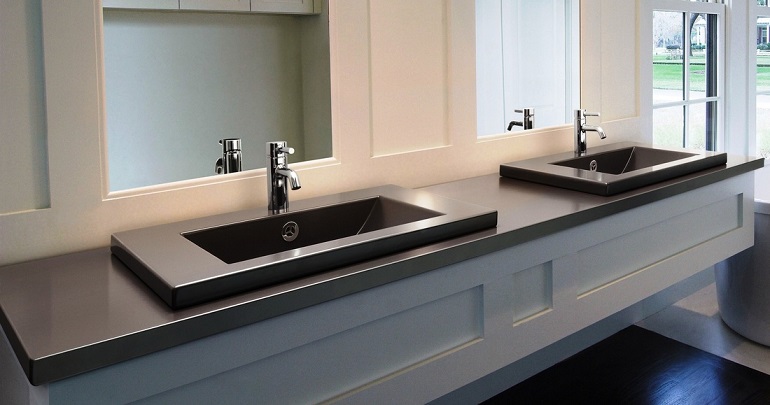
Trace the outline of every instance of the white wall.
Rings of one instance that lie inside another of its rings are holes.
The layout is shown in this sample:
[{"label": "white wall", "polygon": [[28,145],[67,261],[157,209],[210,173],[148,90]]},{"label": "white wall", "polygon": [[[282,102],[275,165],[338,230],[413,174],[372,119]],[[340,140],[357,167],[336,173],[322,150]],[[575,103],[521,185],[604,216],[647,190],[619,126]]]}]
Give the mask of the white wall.
[{"label": "white wall", "polygon": [[[500,163],[571,149],[571,127],[480,141],[476,139],[474,0],[435,0],[416,2],[409,0],[330,0],[330,30],[334,158],[292,165],[302,178],[303,188],[290,196],[297,199],[388,183],[416,187],[496,172]],[[266,205],[264,169],[146,189],[139,193],[108,193],[104,176],[103,121],[100,8],[93,0],[42,0],[44,33],[46,109],[51,208],[0,217],[0,265],[106,245],[112,232],[246,208]],[[610,138],[605,142],[642,138],[638,131],[637,49],[629,27],[636,24],[636,1],[583,0],[581,7],[582,107],[602,112],[602,125]],[[32,138],[31,131],[11,133],[1,126],[0,143],[9,145],[17,137]],[[1,36],[0,43],[20,46],[16,37]],[[599,142],[598,138],[590,137],[589,144]],[[4,106],[8,95],[0,93]],[[4,175],[3,188],[10,183]]]}]

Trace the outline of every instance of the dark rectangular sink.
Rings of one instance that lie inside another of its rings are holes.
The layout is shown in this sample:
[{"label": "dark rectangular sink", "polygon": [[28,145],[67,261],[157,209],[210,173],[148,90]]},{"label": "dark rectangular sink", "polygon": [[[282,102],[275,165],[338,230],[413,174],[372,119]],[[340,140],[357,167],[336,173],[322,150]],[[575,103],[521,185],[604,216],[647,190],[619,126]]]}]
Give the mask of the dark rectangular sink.
[{"label": "dark rectangular sink", "polygon": [[595,153],[587,156],[577,157],[552,163],[554,165],[562,166],[585,170],[618,175],[695,156],[698,154],[685,152],[651,148],[638,146],[624,148],[605,152]]},{"label": "dark rectangular sink", "polygon": [[[371,198],[280,215],[183,233],[186,238],[223,261],[229,264],[347,237],[431,218],[442,215],[441,213],[399,201],[380,196],[376,196]],[[259,243],[255,244],[257,234]]]},{"label": "dark rectangular sink", "polygon": [[293,202],[291,212],[272,215],[264,208],[238,212],[116,233],[112,237],[111,251],[171,307],[176,309],[280,283],[479,231],[496,227],[497,211],[471,204],[445,198],[424,191],[385,186]]},{"label": "dark rectangular sink", "polygon": [[570,152],[503,164],[499,167],[501,176],[606,196],[612,195],[631,190],[724,164],[727,160],[727,155],[723,153],[667,149],[632,143],[611,144],[590,149],[588,155],[576,157]]}]

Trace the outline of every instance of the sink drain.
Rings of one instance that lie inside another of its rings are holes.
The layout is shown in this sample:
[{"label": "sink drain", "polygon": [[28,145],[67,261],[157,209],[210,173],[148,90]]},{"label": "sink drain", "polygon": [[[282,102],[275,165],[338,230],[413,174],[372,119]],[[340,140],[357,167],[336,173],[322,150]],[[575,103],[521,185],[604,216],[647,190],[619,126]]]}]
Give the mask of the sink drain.
[{"label": "sink drain", "polygon": [[597,171],[598,167],[598,162],[597,164],[596,160],[591,160],[590,164],[589,165],[590,171]]},{"label": "sink drain", "polygon": [[289,242],[293,241],[298,237],[299,231],[299,226],[295,221],[290,221],[283,225],[282,232],[282,237],[285,241]]}]

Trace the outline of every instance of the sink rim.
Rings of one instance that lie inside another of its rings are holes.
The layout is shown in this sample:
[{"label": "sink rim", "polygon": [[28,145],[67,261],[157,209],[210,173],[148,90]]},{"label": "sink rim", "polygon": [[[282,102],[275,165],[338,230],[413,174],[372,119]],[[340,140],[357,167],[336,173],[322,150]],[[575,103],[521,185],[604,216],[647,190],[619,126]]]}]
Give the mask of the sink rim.
[{"label": "sink rim", "polygon": [[[235,284],[235,280],[251,280],[282,266],[311,266],[308,271],[315,270],[318,257],[328,262],[331,252],[362,248],[374,243],[395,243],[393,236],[406,235],[411,238],[423,235],[425,231],[439,229],[453,229],[461,224],[485,224],[479,231],[496,227],[498,211],[484,207],[435,195],[422,190],[413,190],[389,185],[295,201],[288,213],[271,214],[263,207],[114,233],[111,242],[111,252],[125,264],[173,309],[194,305],[241,292],[254,290],[261,287],[249,287],[236,292],[223,292],[216,289],[212,294],[217,297],[195,298],[204,290],[209,290],[211,285],[217,288]],[[382,196],[443,213],[444,215],[395,226],[228,264],[184,237],[183,232],[274,216],[290,216],[296,212],[368,198]],[[407,248],[412,250],[438,241],[434,241]],[[333,271],[334,267],[311,272],[313,273]],[[382,255],[374,255],[358,261],[372,260]]]},{"label": "sink rim", "polygon": [[550,162],[549,164],[559,166],[580,170],[585,170],[564,163],[582,160],[587,160],[593,157],[600,158],[608,155],[622,152],[627,154],[627,161],[626,166],[634,156],[648,152],[641,152],[637,153],[637,151],[657,151],[665,153],[680,155],[687,155],[670,160],[628,171],[624,170],[620,173],[614,173],[597,169],[596,171],[586,170],[592,172],[598,172],[607,175],[614,175],[618,176],[643,170],[655,171],[657,167],[658,170],[666,167],[666,165],[678,165],[683,164],[675,162],[686,162],[687,160],[698,156],[696,151],[675,150],[663,148],[659,148],[636,145],[592,153],[582,156],[574,156],[568,159]]},{"label": "sink rim", "polygon": [[[603,196],[613,195],[672,179],[676,177],[725,164],[727,160],[727,154],[723,152],[699,151],[680,148],[661,147],[635,142],[619,142],[589,148],[588,156],[631,147],[640,147],[696,154],[689,157],[620,174],[603,173],[557,165],[552,163],[576,158],[573,152],[567,152],[554,154],[501,164],[499,174],[504,177],[519,180],[526,181]],[[692,170],[681,170],[685,167],[692,167]]]}]

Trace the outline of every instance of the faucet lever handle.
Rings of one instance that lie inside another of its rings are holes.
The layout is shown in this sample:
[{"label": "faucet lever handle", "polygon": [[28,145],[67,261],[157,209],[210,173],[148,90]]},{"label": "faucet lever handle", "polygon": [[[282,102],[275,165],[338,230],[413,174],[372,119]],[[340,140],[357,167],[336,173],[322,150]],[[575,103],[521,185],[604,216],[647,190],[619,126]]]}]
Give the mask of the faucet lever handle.
[{"label": "faucet lever handle", "polygon": [[284,154],[294,154],[294,148],[288,147],[286,141],[272,141],[266,143],[266,147],[267,157],[274,159],[278,157],[283,157]]},{"label": "faucet lever handle", "polygon": [[600,113],[598,112],[586,112],[584,111],[583,115],[586,116],[592,116],[599,117],[600,115]]},{"label": "faucet lever handle", "polygon": [[526,116],[534,116],[534,108],[529,107],[527,108],[514,109],[514,112],[523,114]]}]

